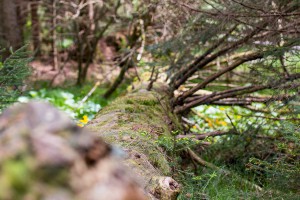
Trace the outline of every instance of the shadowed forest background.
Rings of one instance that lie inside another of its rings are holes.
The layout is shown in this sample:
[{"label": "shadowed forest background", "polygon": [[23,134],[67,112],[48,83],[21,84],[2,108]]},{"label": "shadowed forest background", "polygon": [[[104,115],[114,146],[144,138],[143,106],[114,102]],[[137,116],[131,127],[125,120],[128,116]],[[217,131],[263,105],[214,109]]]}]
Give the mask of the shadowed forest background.
[{"label": "shadowed forest background", "polygon": [[[0,112],[14,104],[39,100],[48,102],[67,114],[79,130],[94,130],[108,142],[127,152],[142,150],[135,157],[146,159],[148,164],[141,164],[150,175],[152,169],[159,171],[159,176],[171,177],[169,185],[172,193],[142,185],[144,193],[150,195],[152,199],[300,199],[300,29],[300,0],[106,0],[0,0]],[[43,199],[39,195],[33,196],[33,187],[29,187],[31,178],[25,176],[29,161],[23,159],[21,149],[19,154],[0,153],[0,200],[27,199]],[[0,123],[0,145],[9,152],[13,149],[8,146],[5,128],[14,126],[15,121],[5,120],[8,115],[4,114]],[[110,138],[115,131],[121,134],[121,139]],[[116,199],[144,199],[138,196],[130,197]],[[72,183],[70,189],[77,195]],[[80,193],[82,200],[88,198]],[[59,185],[65,189],[67,183]],[[16,133],[23,130],[11,129]],[[134,138],[135,142],[127,143]],[[42,180],[48,185],[48,180]]]}]

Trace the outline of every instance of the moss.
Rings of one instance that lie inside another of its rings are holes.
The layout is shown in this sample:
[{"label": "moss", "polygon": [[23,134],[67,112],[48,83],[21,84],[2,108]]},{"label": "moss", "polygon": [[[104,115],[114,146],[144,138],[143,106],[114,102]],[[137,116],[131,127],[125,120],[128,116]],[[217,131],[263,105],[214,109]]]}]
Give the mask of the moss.
[{"label": "moss", "polygon": [[[150,162],[152,166],[159,170],[163,175],[169,175],[171,171],[167,157],[165,152],[158,141],[159,136],[171,137],[171,134],[168,123],[169,119],[173,120],[173,116],[169,106],[167,105],[168,99],[166,98],[162,98],[157,92],[144,92],[140,93],[131,93],[124,97],[120,97],[108,106],[103,109],[97,116],[99,120],[93,129],[98,128],[97,132],[102,133],[107,142],[119,145],[125,149],[130,149],[139,152],[147,157],[148,162]],[[101,121],[101,115],[104,115],[114,113],[118,116],[111,120]],[[130,161],[132,165],[139,165],[138,161]]]},{"label": "moss", "polygon": [[17,155],[13,158],[9,158],[6,160],[2,160],[0,167],[0,199],[7,199],[20,200],[29,195],[31,199],[41,199],[41,195],[48,191],[46,190],[38,190],[45,184],[45,188],[65,188],[69,187],[68,181],[69,179],[69,169],[63,166],[53,165],[38,165],[36,162],[36,158],[29,154],[29,152],[22,152],[22,154]]},{"label": "moss", "polygon": [[43,182],[47,182],[47,184],[55,186],[66,187],[70,186],[68,185],[66,180],[68,180],[69,175],[68,170],[62,167],[61,168],[56,166],[46,166],[38,170],[35,174],[38,178],[40,180]]},{"label": "moss", "polygon": [[101,121],[96,125],[100,127],[110,122],[108,120],[104,120],[102,121]]},{"label": "moss", "polygon": [[137,99],[136,102],[141,105],[150,106],[154,106],[158,104],[159,103],[157,99],[153,99],[139,98],[141,99]]},{"label": "moss", "polygon": [[0,199],[7,199],[7,195],[9,195],[13,194],[15,196],[10,198],[15,199],[20,199],[29,189],[30,184],[32,176],[32,170],[30,169],[27,157],[25,155],[18,158],[13,159],[4,161],[1,165],[2,165],[0,169],[1,173],[0,174]]},{"label": "moss", "polygon": [[135,111],[134,107],[126,107],[125,110],[125,112],[130,113],[134,113]]},{"label": "moss", "polygon": [[126,104],[134,104],[134,101],[130,100],[132,99],[127,99],[126,102]]}]

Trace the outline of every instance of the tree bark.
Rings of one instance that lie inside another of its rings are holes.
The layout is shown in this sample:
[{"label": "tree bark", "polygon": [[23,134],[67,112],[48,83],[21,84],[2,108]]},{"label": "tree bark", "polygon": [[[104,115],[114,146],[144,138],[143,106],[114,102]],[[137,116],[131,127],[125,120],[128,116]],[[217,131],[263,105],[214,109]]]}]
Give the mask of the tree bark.
[{"label": "tree bark", "polygon": [[103,98],[108,98],[115,92],[118,87],[122,82],[124,78],[126,73],[129,68],[131,60],[132,59],[131,56],[127,58],[126,59],[125,64],[123,65],[119,74],[115,81],[113,83],[111,87],[107,90],[103,96]]},{"label": "tree bark", "polygon": [[40,26],[38,12],[39,2],[37,1],[32,1],[30,7],[31,14],[32,28],[32,34],[33,46],[35,53],[35,54],[37,57],[40,53]]},{"label": "tree bark", "polygon": [[139,183],[151,199],[158,199],[169,200],[176,199],[180,189],[179,185],[175,180],[171,178],[172,172],[166,153],[158,144],[162,138],[168,138],[171,142],[173,137],[171,133],[172,128],[178,130],[180,127],[176,117],[171,112],[169,97],[166,88],[156,85],[153,92],[142,88],[136,91],[118,99],[100,111],[93,121],[88,125],[88,129],[95,132],[105,139],[109,143],[119,146],[124,150],[127,156],[124,162],[139,178]]},{"label": "tree bark", "polygon": [[[2,46],[4,42],[3,37],[4,39],[4,34],[3,25],[1,22],[0,27],[0,46]],[[0,0],[0,19],[2,22],[3,18],[3,11],[2,13],[3,9],[3,0]]]},{"label": "tree bark", "polygon": [[57,30],[56,32],[57,24],[57,0],[52,0],[52,14],[51,29],[52,29],[51,33],[52,37],[52,43],[53,61],[53,69],[51,70],[58,70],[59,67],[58,50],[56,43],[57,41]]},{"label": "tree bark", "polygon": [[1,20],[0,27],[0,46],[7,48],[12,47],[14,51],[22,46],[22,27],[20,27],[18,23],[17,4],[16,0],[0,0],[0,22]]}]

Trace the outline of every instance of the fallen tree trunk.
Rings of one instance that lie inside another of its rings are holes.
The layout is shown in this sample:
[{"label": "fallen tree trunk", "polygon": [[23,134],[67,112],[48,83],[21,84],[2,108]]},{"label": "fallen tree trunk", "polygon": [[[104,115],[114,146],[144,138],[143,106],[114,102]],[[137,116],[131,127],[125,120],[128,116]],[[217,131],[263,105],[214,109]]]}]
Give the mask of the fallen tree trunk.
[{"label": "fallen tree trunk", "polygon": [[180,190],[179,184],[171,177],[172,171],[165,151],[158,145],[160,138],[173,138],[171,131],[180,127],[178,121],[171,111],[169,97],[167,89],[162,86],[156,86],[153,91],[148,91],[143,88],[119,98],[99,112],[95,118],[87,125],[88,129],[99,135],[109,143],[119,146],[127,154],[124,162],[133,172],[138,178],[138,182],[145,191],[150,199],[154,199],[171,200],[176,198]]}]

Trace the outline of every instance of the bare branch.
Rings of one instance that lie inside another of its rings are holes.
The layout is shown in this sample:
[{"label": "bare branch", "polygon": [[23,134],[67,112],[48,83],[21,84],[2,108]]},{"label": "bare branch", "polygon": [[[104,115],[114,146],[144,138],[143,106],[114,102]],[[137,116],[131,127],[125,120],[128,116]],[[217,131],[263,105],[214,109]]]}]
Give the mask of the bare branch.
[{"label": "bare branch", "polygon": [[[215,92],[209,95],[204,96],[181,106],[176,107],[175,109],[175,113],[180,113],[188,110],[192,108],[193,107],[203,104],[207,104],[212,103],[218,101],[222,99],[230,98],[245,94],[249,94],[262,90],[273,88],[278,88],[282,85],[286,84],[287,82],[291,82],[300,78],[300,73],[295,73],[297,74],[293,74],[288,77],[283,78],[277,81],[264,85],[246,86],[232,89],[219,92]],[[276,99],[278,98],[271,98],[270,101],[278,101],[283,100],[282,98]],[[234,105],[236,104],[231,104]]]},{"label": "bare branch", "polygon": [[204,56],[204,59],[199,59],[203,57],[201,56],[192,64],[188,66],[185,70],[181,71],[174,76],[180,79],[174,80],[173,88],[176,89],[181,85],[186,82],[187,79],[191,76],[198,70],[203,68],[212,61],[230,51],[235,49],[240,46],[240,45],[245,43],[249,40],[255,35],[261,31],[261,27],[263,27],[268,23],[263,23],[257,28],[256,28],[249,33],[241,39],[228,46],[209,56]]},{"label": "bare branch", "polygon": [[230,65],[230,66],[223,69],[209,77],[205,80],[186,92],[179,96],[177,101],[176,102],[177,104],[181,104],[186,98],[192,95],[197,91],[206,87],[207,85],[215,80],[224,74],[228,72],[233,70],[242,64],[248,61],[254,60],[258,59],[263,58],[264,52],[255,52],[253,53],[248,55],[240,58]]},{"label": "bare branch", "polygon": [[[207,167],[227,175],[231,174],[233,173],[229,171],[224,169],[221,169],[215,165],[211,163],[206,161],[200,157],[193,151],[189,148],[188,147],[187,151],[191,158],[197,162],[199,164],[205,167]],[[244,184],[248,185],[254,188],[259,191],[262,191],[262,188],[259,186],[245,179],[240,179],[240,181]]]},{"label": "bare branch", "polygon": [[206,133],[200,134],[196,133],[185,135],[179,135],[176,137],[177,139],[188,138],[200,140],[203,140],[209,137],[213,137],[225,135],[234,134],[239,134],[236,131],[232,130],[228,131],[225,131],[227,132],[221,131],[217,131]]},{"label": "bare branch", "polygon": [[[199,57],[189,66],[185,68],[183,68],[172,78],[171,82],[175,82],[181,75],[187,73],[190,68],[192,68],[202,61],[204,59],[215,50],[221,45],[223,44],[223,43],[231,34],[237,27],[237,25],[234,26],[228,31],[218,42],[213,45],[203,54]],[[176,89],[180,86],[175,85],[174,89],[175,88]]]}]

